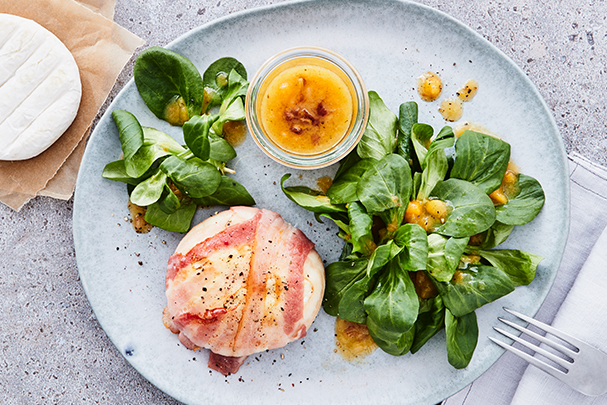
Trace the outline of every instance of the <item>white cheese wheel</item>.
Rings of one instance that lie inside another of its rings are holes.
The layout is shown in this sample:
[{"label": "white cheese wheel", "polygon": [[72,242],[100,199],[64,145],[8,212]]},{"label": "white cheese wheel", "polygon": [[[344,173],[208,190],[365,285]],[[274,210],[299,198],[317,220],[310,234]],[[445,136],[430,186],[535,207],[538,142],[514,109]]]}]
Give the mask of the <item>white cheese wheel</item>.
[{"label": "white cheese wheel", "polygon": [[8,14],[0,14],[0,160],[24,160],[37,156],[53,144],[67,129],[75,119],[80,103],[82,91],[78,67],[71,53],[56,36],[32,20]]}]

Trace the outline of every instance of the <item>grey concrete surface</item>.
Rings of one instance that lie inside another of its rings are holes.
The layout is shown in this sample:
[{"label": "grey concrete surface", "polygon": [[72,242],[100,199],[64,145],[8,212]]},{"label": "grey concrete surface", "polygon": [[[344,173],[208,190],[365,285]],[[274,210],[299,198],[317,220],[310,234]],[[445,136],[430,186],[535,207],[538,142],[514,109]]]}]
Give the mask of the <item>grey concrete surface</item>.
[{"label": "grey concrete surface", "polygon": [[[81,286],[76,265],[72,233],[72,202],[40,197],[31,201],[18,213],[0,204],[0,404],[178,404],[139,375],[113,346],[97,322]],[[607,90],[607,2],[603,0],[517,0],[507,1],[485,0],[423,0],[419,2],[445,12],[464,22],[494,44],[519,65],[536,85],[552,111],[559,127],[567,152],[576,152],[607,166],[607,116],[605,98]],[[219,17],[248,8],[279,2],[258,0],[117,0],[115,21],[146,40],[146,46],[166,44],[184,32]],[[132,61],[120,75],[108,103],[132,76]]]}]

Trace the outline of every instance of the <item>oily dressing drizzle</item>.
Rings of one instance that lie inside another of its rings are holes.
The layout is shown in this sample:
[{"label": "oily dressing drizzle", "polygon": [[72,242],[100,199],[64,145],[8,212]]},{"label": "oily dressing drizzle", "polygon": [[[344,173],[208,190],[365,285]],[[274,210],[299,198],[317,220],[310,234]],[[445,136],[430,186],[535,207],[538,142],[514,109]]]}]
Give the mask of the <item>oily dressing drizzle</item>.
[{"label": "oily dressing drizzle", "polygon": [[360,324],[344,320],[337,316],[335,324],[336,350],[344,359],[351,361],[359,360],[373,352],[378,347],[373,340],[368,331],[366,324]]}]

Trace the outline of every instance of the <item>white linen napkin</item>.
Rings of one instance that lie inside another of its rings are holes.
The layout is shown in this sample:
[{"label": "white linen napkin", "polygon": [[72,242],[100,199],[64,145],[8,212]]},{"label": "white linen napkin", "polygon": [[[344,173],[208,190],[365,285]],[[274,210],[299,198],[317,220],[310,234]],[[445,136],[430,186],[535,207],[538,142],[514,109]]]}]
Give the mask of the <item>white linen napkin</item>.
[{"label": "white linen napkin", "polygon": [[[571,190],[571,221],[569,237],[558,273],[551,290],[535,318],[572,334],[607,352],[607,321],[603,317],[607,309],[607,259],[601,256],[607,252],[607,170],[603,167],[592,163],[579,155],[569,155]],[[442,405],[529,404],[607,404],[607,396],[588,397],[578,393],[552,377],[510,353],[505,353],[486,373],[458,393],[444,401]]]},{"label": "white linen napkin", "polygon": [[[607,309],[607,278],[605,274],[607,270],[607,227],[602,233],[585,263],[567,297],[556,315],[552,326],[585,341],[595,347],[607,352],[607,321],[605,317]],[[594,398],[586,396],[576,391],[535,367],[528,366],[517,388],[512,403],[521,405],[528,404],[602,404],[607,403],[607,394]]]}]

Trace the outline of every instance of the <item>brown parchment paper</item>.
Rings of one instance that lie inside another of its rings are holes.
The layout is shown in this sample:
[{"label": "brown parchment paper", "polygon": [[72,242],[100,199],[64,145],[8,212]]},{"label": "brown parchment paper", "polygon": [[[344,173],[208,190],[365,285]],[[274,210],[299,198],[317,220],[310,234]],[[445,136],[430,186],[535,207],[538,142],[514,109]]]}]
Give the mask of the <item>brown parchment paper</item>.
[{"label": "brown parchment paper", "polygon": [[113,20],[114,14],[115,4],[115,0],[75,0],[87,7],[93,11],[98,13],[111,20]]},{"label": "brown parchment paper", "polygon": [[23,161],[0,161],[0,201],[14,209],[18,210],[33,197],[39,194],[49,195],[56,198],[69,199],[73,193],[78,169],[92,122],[111,90],[118,75],[137,47],[143,45],[144,41],[102,15],[113,15],[114,0],[37,0],[18,1],[14,0],[0,0],[0,13],[9,13],[34,20],[55,34],[72,53],[79,67],[82,85],[82,100],[75,120],[65,133],[48,149],[37,157]]}]

